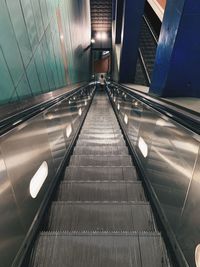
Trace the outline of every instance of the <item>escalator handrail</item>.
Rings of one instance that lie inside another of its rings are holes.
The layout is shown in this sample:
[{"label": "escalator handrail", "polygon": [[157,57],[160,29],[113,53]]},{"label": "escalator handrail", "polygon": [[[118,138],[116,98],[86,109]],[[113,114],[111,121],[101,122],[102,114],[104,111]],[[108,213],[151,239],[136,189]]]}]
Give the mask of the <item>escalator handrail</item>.
[{"label": "escalator handrail", "polygon": [[180,124],[194,133],[199,135],[200,133],[200,117],[199,113],[192,111],[188,109],[175,104],[169,102],[158,97],[143,93],[135,89],[133,89],[121,84],[119,84],[113,81],[112,83],[116,86],[119,86],[121,89],[126,91],[130,97],[133,97],[154,109]]},{"label": "escalator handrail", "polygon": [[[149,72],[144,59],[143,56],[141,49],[142,48],[138,48],[138,54],[142,64],[142,66],[146,80],[149,85],[151,84],[151,80]],[[156,45],[157,47],[158,41],[158,40],[153,31],[149,23],[147,18],[146,18],[144,14],[143,16],[143,20],[144,22],[147,26],[152,37],[154,42]]]},{"label": "escalator handrail", "polygon": [[55,105],[59,102],[67,98],[72,96],[78,92],[79,91],[85,88],[89,83],[85,83],[85,84],[80,86],[80,85],[74,88],[68,92],[62,94],[50,100],[40,102],[40,103],[33,106],[25,109],[0,121],[0,136],[4,135],[5,134],[14,128],[18,126],[26,121],[31,118],[43,112],[51,107]]},{"label": "escalator handrail", "polygon": [[143,19],[149,30],[151,34],[156,45],[158,44],[158,39],[155,35],[149,23],[147,17],[146,19],[145,15],[143,15]]},{"label": "escalator handrail", "polygon": [[142,66],[146,80],[149,86],[151,83],[151,81],[149,73],[147,69],[147,67],[144,59],[140,48],[138,48],[138,53]]}]

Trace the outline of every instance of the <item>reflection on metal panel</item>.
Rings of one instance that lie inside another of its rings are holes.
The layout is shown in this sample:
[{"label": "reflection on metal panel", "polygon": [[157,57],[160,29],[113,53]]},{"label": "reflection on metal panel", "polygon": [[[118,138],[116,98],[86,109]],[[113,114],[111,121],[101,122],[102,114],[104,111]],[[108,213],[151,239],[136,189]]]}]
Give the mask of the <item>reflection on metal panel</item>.
[{"label": "reflection on metal panel", "polygon": [[30,182],[29,191],[32,198],[36,198],[47,177],[48,175],[48,165],[46,161],[44,161],[39,168],[32,178]]},{"label": "reflection on metal panel", "polygon": [[72,127],[70,123],[66,128],[66,134],[67,138],[69,138],[72,132]]},{"label": "reflection on metal panel", "polygon": [[[0,264],[2,266],[10,266],[14,256],[16,253],[23,239],[24,234],[24,230],[21,223],[19,211],[16,201],[15,196],[12,189],[12,185],[8,176],[6,168],[5,162],[2,156],[1,149],[0,152],[0,212],[1,216],[0,223],[0,259],[1,257]],[[7,253],[9,249],[10,253]]]},{"label": "reflection on metal panel", "polygon": [[[122,90],[118,88],[112,89],[112,96],[116,101],[112,103],[115,104],[122,122],[126,113],[129,119],[129,124],[124,123],[126,129],[130,140],[136,151],[144,168],[145,174],[153,189],[159,202],[160,207],[165,215],[172,230],[173,231],[187,261],[190,266],[195,266],[195,249],[200,241],[199,234],[200,228],[200,151],[199,136],[194,134],[171,119],[165,117],[152,108],[131,97],[125,98]],[[120,104],[120,110],[117,108]]]},{"label": "reflection on metal panel", "polygon": [[195,262],[197,267],[200,267],[200,245],[197,245],[197,246],[195,250]]},{"label": "reflection on metal panel", "polygon": [[[0,266],[6,267],[11,265],[16,255],[25,239],[27,234],[31,229],[33,221],[37,219],[37,213],[44,198],[47,193],[50,186],[54,180],[56,172],[62,161],[65,153],[77,129],[81,122],[83,116],[79,116],[78,111],[81,107],[82,114],[85,114],[87,107],[84,102],[88,100],[88,96],[93,90],[93,86],[89,86],[84,89],[79,91],[76,95],[75,100],[71,99],[71,104],[68,103],[69,99],[59,102],[47,110],[46,110],[29,120],[0,137],[0,212],[1,216],[0,225]],[[43,177],[36,177],[42,173]],[[48,176],[47,173],[47,163],[48,165]],[[34,182],[39,181],[41,182],[38,184]],[[71,128],[66,129],[71,124]],[[45,166],[44,170],[40,169]]]},{"label": "reflection on metal panel", "polygon": [[148,154],[148,147],[146,143],[142,137],[139,137],[138,146],[143,156],[146,158]]}]

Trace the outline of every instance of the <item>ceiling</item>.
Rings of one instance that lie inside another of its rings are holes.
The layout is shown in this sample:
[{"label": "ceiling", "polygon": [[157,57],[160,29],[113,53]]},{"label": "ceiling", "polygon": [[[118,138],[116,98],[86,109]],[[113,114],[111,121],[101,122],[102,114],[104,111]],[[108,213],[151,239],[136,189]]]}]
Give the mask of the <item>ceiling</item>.
[{"label": "ceiling", "polygon": [[112,24],[112,0],[90,0],[91,6],[91,20],[92,32],[111,32]]}]

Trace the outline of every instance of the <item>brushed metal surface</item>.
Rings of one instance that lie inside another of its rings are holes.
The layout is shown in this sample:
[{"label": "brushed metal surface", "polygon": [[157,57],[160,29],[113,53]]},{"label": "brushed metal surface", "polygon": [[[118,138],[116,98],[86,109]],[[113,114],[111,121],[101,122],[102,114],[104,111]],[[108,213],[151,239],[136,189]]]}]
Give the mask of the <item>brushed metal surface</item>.
[{"label": "brushed metal surface", "polygon": [[128,148],[125,146],[104,146],[100,145],[90,146],[81,146],[77,145],[74,150],[73,154],[76,155],[127,155],[128,153]]},{"label": "brushed metal surface", "polygon": [[[88,96],[93,88],[89,86],[84,89],[74,96],[71,102],[64,100],[60,102],[29,120],[14,128],[12,130],[0,137],[0,210],[1,214],[0,225],[0,266],[3,267],[11,266],[16,255],[19,251],[25,239],[27,234],[32,228],[32,224],[37,218],[37,213],[46,193],[47,193],[50,185],[55,178],[55,174],[61,162],[72,137],[74,136],[76,130],[82,119],[90,100]],[[45,160],[48,165],[48,175],[43,185],[36,198],[31,197],[29,189],[31,179]],[[71,125],[71,132],[68,138],[66,132],[67,125]],[[83,110],[80,115],[79,109]]]},{"label": "brushed metal surface", "polygon": [[95,181],[96,180],[137,180],[138,178],[135,167],[121,167],[117,166],[113,167],[112,166],[106,167],[104,166],[103,168],[97,166],[93,167],[87,166],[82,167],[78,166],[71,166],[67,168],[66,169],[64,179],[67,180],[91,180]]},{"label": "brushed metal surface", "polygon": [[113,267],[111,266],[119,267],[123,266],[130,267],[168,267],[170,266],[166,252],[166,250],[161,237],[159,233],[130,233],[124,234],[104,233],[100,234],[95,233],[87,234],[65,233],[53,232],[49,233],[45,232],[40,234],[33,257],[29,266],[33,267],[40,266],[46,267],[53,266],[51,267],[57,266],[61,267],[70,266],[80,266],[89,267],[96,266]]},{"label": "brushed metal surface", "polygon": [[44,230],[51,231],[92,231],[119,231],[156,231],[155,223],[151,209],[149,203],[145,202],[124,202],[126,203],[120,202],[90,202],[80,203],[74,202],[57,201],[53,202],[49,213],[47,225]]},{"label": "brushed metal surface", "polygon": [[[195,266],[194,258],[195,254],[195,247],[200,241],[199,233],[200,229],[200,220],[199,211],[200,201],[199,192],[200,162],[199,157],[200,141],[200,137],[168,117],[163,115],[134,98],[126,97],[124,93],[119,89],[115,89],[111,95],[113,102],[116,106],[119,117],[123,120],[125,113],[128,117],[128,124],[123,122],[131,142],[135,149],[141,161],[147,178],[150,183],[162,209],[187,261],[189,266]],[[139,141],[141,137],[144,141],[148,150],[148,154],[145,158],[139,147]]]},{"label": "brushed metal surface", "polygon": [[20,211],[17,205],[15,197],[10,179],[8,176],[6,167],[5,162],[2,156],[1,149],[0,152],[0,212],[1,216],[0,221],[0,266],[2,267],[6,266],[11,266],[12,261],[14,256],[17,252],[20,245],[23,239],[24,233],[22,222],[20,216]]},{"label": "brushed metal surface", "polygon": [[70,160],[70,162],[69,166],[133,166],[132,161],[130,156],[106,156],[100,155],[102,156],[86,155],[73,155]]},{"label": "brushed metal surface", "polygon": [[[117,151],[111,143],[107,147],[107,151],[105,145],[98,155],[93,154],[100,148],[99,141],[115,141],[124,140],[121,134],[114,135],[115,129],[120,130],[115,116],[105,92],[101,91],[95,95],[95,97],[83,126],[83,130],[87,130],[88,136],[81,135],[76,145],[75,151],[82,153],[72,155],[66,171],[64,179],[61,183],[55,196],[54,201],[49,208],[43,223],[43,230],[48,231],[40,235],[38,241],[32,251],[32,258],[30,262],[30,266],[49,266],[53,265],[64,266],[94,266],[94,264],[100,266],[159,266],[170,266],[164,245],[162,239],[158,233],[152,210],[145,197],[141,182],[135,180],[138,178],[131,158],[126,149],[124,156],[112,153]],[[90,127],[92,124],[99,132],[90,134]],[[104,129],[108,127],[114,129],[113,133],[104,133]],[[80,146],[80,141],[84,141],[86,145]],[[116,147],[119,149],[127,147],[125,145]],[[94,146],[90,145],[85,141],[91,141]]]},{"label": "brushed metal surface", "polygon": [[142,185],[140,181],[113,181],[105,180],[107,181],[100,180],[95,182],[93,181],[64,181],[60,184],[55,200],[62,201],[83,201],[81,202],[88,201],[142,201],[146,201],[144,191]]}]

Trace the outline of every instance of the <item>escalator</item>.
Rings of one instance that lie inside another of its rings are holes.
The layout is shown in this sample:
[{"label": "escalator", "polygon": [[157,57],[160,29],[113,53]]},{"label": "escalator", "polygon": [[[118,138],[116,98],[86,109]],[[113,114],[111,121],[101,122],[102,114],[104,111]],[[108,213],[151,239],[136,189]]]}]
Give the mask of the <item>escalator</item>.
[{"label": "escalator", "polygon": [[151,82],[156,54],[158,39],[153,27],[150,23],[146,16],[144,15],[142,19],[141,26],[139,41],[138,57],[136,71],[135,79],[135,83],[138,84],[148,86]]},{"label": "escalator", "polygon": [[31,251],[28,266],[32,267],[41,266],[105,266],[139,266],[143,267],[152,266],[157,267],[172,266],[169,259],[164,242],[156,224],[155,218],[130,155],[116,117],[106,93],[102,91],[97,91],[94,97],[68,165],[63,179],[60,183],[54,197],[53,201],[45,215],[42,228]]},{"label": "escalator", "polygon": [[145,64],[150,78],[152,77],[153,70],[156,53],[157,45],[157,38],[153,31],[153,30],[148,21],[146,17],[144,16],[142,21],[141,28],[140,41],[139,45],[142,55],[144,59]]}]

